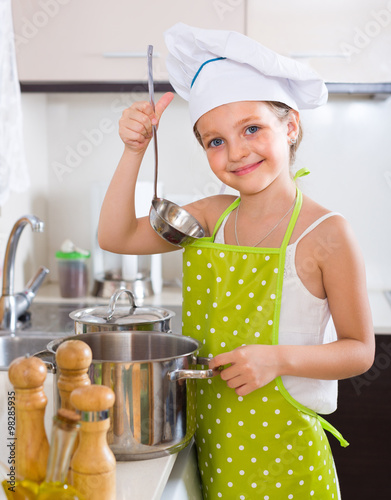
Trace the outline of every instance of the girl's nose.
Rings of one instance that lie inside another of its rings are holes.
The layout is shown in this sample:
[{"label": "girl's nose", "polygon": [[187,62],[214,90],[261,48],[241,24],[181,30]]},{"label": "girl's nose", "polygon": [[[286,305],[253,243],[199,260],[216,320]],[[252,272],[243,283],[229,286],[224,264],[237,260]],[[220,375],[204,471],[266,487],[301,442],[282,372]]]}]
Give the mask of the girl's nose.
[{"label": "girl's nose", "polygon": [[229,160],[235,162],[239,161],[248,156],[250,151],[249,150],[248,145],[246,141],[238,140],[231,144],[229,148]]}]

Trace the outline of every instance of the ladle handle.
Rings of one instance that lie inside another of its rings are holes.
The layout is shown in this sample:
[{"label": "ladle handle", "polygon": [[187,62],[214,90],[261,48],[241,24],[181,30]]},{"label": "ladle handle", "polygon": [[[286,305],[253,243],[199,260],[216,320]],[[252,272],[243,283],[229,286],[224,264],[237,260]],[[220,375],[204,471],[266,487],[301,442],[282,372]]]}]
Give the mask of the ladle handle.
[{"label": "ladle handle", "polygon": [[[148,45],[147,55],[148,57],[148,84],[149,96],[150,102],[153,108],[153,111],[155,111],[154,93],[153,72],[152,65],[153,49],[153,45]],[[154,176],[154,199],[158,198],[157,197],[157,185],[158,163],[158,158],[157,135],[157,129],[154,124],[152,127],[154,146],[155,169]]]}]

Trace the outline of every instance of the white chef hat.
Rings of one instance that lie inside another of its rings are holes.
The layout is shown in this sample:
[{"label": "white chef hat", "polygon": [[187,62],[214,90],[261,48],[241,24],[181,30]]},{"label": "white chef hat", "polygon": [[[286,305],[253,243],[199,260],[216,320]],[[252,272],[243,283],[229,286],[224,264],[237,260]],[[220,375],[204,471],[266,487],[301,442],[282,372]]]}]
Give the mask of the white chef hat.
[{"label": "white chef hat", "polygon": [[195,28],[182,23],[178,23],[164,33],[169,53],[166,63],[171,83],[177,93],[189,103],[190,116],[193,124],[206,112],[224,104],[241,101],[278,101],[286,104],[295,110],[315,108],[326,103],[328,94],[327,89],[323,81],[315,72],[305,65],[278,54],[246,36],[234,31],[214,30]]}]

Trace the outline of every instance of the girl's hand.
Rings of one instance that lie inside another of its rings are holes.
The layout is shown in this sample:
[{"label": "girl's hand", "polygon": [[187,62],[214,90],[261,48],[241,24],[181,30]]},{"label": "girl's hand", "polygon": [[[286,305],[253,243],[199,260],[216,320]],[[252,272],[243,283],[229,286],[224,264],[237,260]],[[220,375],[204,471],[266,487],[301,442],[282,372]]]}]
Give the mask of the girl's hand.
[{"label": "girl's hand", "polygon": [[238,395],[243,396],[248,394],[253,391],[266,385],[280,375],[282,375],[282,361],[279,355],[279,346],[261,345],[250,345],[239,347],[229,352],[223,353],[218,355],[210,361],[209,367],[216,371],[218,367],[231,364],[226,368],[218,372],[223,380],[227,381],[228,387],[233,388]]},{"label": "girl's hand", "polygon": [[174,93],[168,92],[162,96],[155,106],[155,113],[150,102],[144,101],[134,103],[131,107],[126,109],[123,113],[119,123],[119,134],[127,149],[137,154],[144,153],[152,137],[152,125],[158,126],[162,114],[174,97]]}]

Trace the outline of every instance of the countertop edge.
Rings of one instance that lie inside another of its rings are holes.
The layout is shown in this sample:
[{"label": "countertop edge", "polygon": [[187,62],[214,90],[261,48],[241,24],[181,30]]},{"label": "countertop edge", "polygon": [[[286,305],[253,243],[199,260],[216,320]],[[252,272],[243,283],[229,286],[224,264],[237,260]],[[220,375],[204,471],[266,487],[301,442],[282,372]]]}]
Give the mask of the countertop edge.
[{"label": "countertop edge", "polygon": [[121,462],[117,462],[116,475],[116,481],[117,491],[116,500],[129,500],[129,498],[155,500],[160,500],[162,494],[176,460],[178,454],[173,454],[166,457],[137,461]]}]

